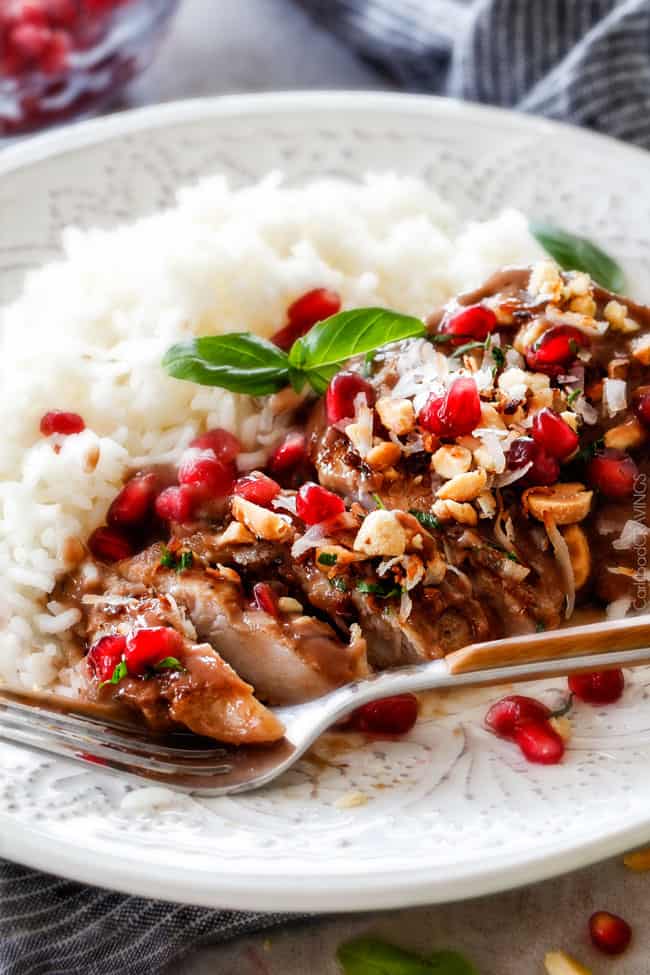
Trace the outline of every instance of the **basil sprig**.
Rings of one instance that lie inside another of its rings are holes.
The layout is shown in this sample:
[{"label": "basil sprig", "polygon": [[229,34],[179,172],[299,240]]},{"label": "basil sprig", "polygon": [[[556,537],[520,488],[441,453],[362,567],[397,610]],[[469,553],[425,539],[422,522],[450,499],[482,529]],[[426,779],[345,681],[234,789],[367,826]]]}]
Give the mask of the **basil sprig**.
[{"label": "basil sprig", "polygon": [[382,308],[362,308],[337,314],[319,323],[294,343],[288,354],[269,341],[249,333],[232,333],[195,339],[172,346],[163,357],[163,366],[171,376],[203,385],[221,387],[234,392],[252,395],[266,395],[280,390],[290,383],[299,391],[308,382],[319,395],[323,393],[331,379],[345,362],[354,356],[368,354],[387,344],[409,338],[425,336],[425,324],[419,319]]},{"label": "basil sprig", "polygon": [[587,238],[575,235],[548,223],[531,222],[530,231],[537,241],[564,270],[576,270],[588,273],[598,284],[609,290],[619,292],[623,290],[625,282],[624,274],[619,264],[610,256]]},{"label": "basil sprig", "polygon": [[478,975],[475,967],[458,953],[451,951],[439,951],[425,959],[377,939],[360,937],[339,947],[337,954],[337,958],[345,975]]}]

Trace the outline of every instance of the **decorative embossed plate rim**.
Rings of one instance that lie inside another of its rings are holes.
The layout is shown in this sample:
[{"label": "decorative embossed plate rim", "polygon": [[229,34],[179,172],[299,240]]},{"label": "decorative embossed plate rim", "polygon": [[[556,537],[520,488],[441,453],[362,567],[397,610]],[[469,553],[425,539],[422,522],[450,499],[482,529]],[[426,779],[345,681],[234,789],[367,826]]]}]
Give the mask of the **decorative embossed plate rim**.
[{"label": "decorative embossed plate rim", "polygon": [[[123,891],[220,907],[294,911],[363,910],[476,896],[550,876],[615,853],[650,838],[650,722],[646,717],[650,668],[631,675],[623,703],[607,710],[578,709],[568,761],[554,769],[528,767],[508,744],[494,739],[481,728],[481,718],[495,691],[466,692],[426,701],[424,718],[407,741],[367,743],[343,752],[338,742],[323,742],[319,760],[302,764],[274,789],[225,800],[199,800],[158,790],[146,794],[122,779],[0,742],[0,855],[40,868]],[[366,169],[398,168],[439,185],[465,216],[487,216],[508,203],[598,237],[623,261],[634,293],[650,299],[650,199],[647,154],[603,137],[539,119],[434,98],[364,93],[239,96],[160,106],[90,122],[21,143],[0,154],[0,298],[15,295],[26,269],[56,255],[58,234],[65,223],[111,223],[165,204],[179,184],[220,169],[242,184],[278,167],[296,181],[324,174],[357,178]],[[353,790],[370,798],[363,806],[342,809],[336,801]],[[541,691],[552,701],[559,685],[546,682]]]}]

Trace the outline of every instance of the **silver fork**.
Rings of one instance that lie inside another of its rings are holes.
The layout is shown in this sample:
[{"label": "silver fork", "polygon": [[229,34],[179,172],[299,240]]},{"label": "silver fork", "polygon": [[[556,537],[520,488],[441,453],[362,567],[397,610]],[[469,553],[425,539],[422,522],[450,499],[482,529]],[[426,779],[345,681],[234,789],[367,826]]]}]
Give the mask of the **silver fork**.
[{"label": "silver fork", "polygon": [[361,705],[393,694],[524,681],[615,667],[631,667],[650,663],[650,615],[472,645],[439,660],[381,673],[340,688],[319,699],[304,704],[274,709],[285,728],[285,737],[275,745],[239,748],[210,745],[188,734],[159,737],[138,726],[70,712],[71,702],[44,696],[37,698],[0,690],[0,738],[134,777],[140,782],[161,783],[173,789],[214,797],[255,789],[269,783],[288,770],[323,732]]}]

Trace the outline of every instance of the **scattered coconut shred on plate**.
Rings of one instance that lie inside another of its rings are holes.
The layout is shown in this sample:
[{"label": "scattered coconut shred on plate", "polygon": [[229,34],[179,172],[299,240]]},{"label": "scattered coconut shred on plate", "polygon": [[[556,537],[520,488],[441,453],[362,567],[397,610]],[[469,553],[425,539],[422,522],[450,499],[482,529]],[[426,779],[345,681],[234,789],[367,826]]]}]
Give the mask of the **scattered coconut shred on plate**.
[{"label": "scattered coconut shred on plate", "polygon": [[[32,690],[55,685],[61,693],[74,693],[81,679],[73,666],[79,653],[65,634],[74,619],[49,596],[61,575],[72,568],[87,538],[102,522],[128,471],[154,463],[174,463],[194,436],[208,428],[224,427],[239,436],[253,466],[259,465],[284,435],[283,417],[266,414],[252,398],[172,380],[160,366],[164,352],[178,340],[240,329],[266,337],[276,332],[292,302],[311,288],[332,288],[341,296],[343,307],[382,306],[418,316],[478,283],[501,264],[531,261],[540,254],[523,215],[511,209],[491,220],[462,227],[452,208],[420,180],[386,173],[369,175],[359,183],[325,180],[299,188],[286,187],[277,173],[248,188],[232,190],[220,175],[180,192],[172,209],[111,230],[65,230],[62,258],[27,276],[22,295],[3,311],[0,326],[0,413],[3,417],[0,468],[0,681]],[[72,436],[40,434],[40,419],[51,410],[71,411],[83,417],[84,431]]]}]

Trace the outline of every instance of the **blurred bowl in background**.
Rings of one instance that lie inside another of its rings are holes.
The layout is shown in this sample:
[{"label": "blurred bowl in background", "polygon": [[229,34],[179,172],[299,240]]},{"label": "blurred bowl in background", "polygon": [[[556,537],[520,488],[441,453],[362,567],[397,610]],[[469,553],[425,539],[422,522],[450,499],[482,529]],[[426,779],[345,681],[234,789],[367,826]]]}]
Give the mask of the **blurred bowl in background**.
[{"label": "blurred bowl in background", "polygon": [[0,0],[0,137],[10,137],[37,130],[56,123],[93,114],[116,98],[121,89],[150,63],[180,0]]}]

